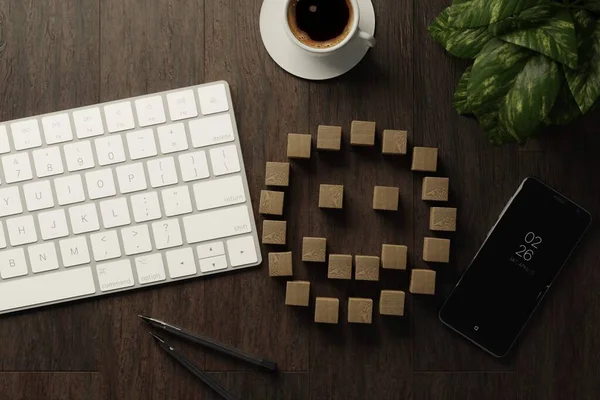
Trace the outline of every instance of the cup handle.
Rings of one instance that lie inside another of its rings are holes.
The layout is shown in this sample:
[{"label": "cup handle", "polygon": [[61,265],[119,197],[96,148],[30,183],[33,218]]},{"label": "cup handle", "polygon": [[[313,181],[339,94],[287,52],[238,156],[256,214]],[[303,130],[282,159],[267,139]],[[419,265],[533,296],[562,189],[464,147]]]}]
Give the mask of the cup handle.
[{"label": "cup handle", "polygon": [[374,47],[376,43],[376,39],[371,35],[361,30],[358,30],[358,36],[366,43],[368,47]]}]

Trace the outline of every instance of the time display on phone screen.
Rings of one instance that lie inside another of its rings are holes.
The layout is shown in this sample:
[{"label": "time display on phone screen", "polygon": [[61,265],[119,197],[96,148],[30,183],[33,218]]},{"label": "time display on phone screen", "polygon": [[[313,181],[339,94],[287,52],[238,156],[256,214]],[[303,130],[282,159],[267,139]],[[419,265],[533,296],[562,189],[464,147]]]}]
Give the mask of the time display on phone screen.
[{"label": "time display on phone screen", "polygon": [[533,260],[536,254],[543,241],[542,237],[537,235],[533,232],[528,232],[523,239],[523,242],[519,244],[518,248],[515,252],[508,260],[524,270],[531,275],[535,275],[535,270],[529,267],[528,263]]}]

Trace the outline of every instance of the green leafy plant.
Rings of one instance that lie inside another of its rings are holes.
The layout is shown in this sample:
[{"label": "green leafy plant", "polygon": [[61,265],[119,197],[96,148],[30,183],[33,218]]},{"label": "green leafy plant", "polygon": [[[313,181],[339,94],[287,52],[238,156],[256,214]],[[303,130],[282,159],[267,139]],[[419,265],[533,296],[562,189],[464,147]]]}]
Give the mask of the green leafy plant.
[{"label": "green leafy plant", "polygon": [[454,106],[460,114],[476,116],[491,143],[523,142],[543,131],[547,126],[568,124],[600,105],[600,0],[454,0],[453,4],[442,12],[429,27],[429,32],[448,52],[457,57],[474,60],[461,77],[454,95]]}]

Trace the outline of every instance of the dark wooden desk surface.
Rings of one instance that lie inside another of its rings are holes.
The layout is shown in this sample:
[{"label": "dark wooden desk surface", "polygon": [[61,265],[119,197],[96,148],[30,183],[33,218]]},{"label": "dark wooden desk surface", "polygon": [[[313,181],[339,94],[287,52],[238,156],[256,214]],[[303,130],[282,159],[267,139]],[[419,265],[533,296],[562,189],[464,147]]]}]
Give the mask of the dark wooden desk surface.
[{"label": "dark wooden desk surface", "polygon": [[[600,252],[600,235],[595,225],[533,319],[512,356],[503,361],[493,359],[443,328],[437,319],[437,308],[482,241],[485,234],[522,178],[536,174],[599,216],[600,115],[591,116],[558,135],[520,147],[494,148],[487,144],[475,123],[457,116],[451,107],[452,90],[465,65],[447,56],[427,35],[426,26],[449,1],[375,0],[378,45],[357,69],[339,79],[321,83],[301,81],[282,71],[271,61],[262,45],[257,24],[261,0],[0,0],[0,8],[6,15],[7,54],[0,60],[0,121],[221,79],[231,83],[254,205],[263,186],[265,160],[284,160],[287,132],[312,132],[322,123],[342,124],[347,134],[351,119],[377,120],[378,126],[410,130],[410,145],[439,146],[442,173],[451,178],[452,202],[459,207],[459,232],[453,237],[452,264],[438,266],[438,294],[434,297],[407,296],[406,317],[395,320],[375,316],[373,326],[318,326],[312,322],[312,309],[284,307],[285,283],[268,278],[266,266],[252,271],[113,296],[4,317],[0,321],[0,398],[9,400],[212,399],[216,396],[162,354],[147,333],[147,328],[135,316],[140,313],[161,317],[278,362],[283,372],[273,377],[187,345],[181,347],[225,386],[243,399],[596,399],[600,390]],[[327,236],[331,252],[378,254],[382,241],[409,245],[411,267],[427,267],[421,260],[422,239],[427,234],[428,207],[420,199],[421,175],[409,172],[409,158],[383,159],[375,149],[350,150],[346,136],[343,154],[314,156],[309,163],[294,163],[286,212],[297,277],[312,280],[312,296],[340,296],[343,320],[348,296],[377,296],[380,288],[408,289],[408,273],[383,271],[381,283],[328,282],[324,266],[303,265],[298,258],[302,236]],[[372,188],[376,183],[401,187],[401,211],[391,218],[370,210]],[[340,215],[324,213],[317,209],[318,184],[345,183],[346,210]]]}]

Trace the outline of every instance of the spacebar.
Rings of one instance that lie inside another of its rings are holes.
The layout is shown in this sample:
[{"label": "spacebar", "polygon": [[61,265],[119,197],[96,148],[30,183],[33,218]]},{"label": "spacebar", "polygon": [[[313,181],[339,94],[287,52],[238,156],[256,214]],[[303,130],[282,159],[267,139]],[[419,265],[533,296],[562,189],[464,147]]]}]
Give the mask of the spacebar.
[{"label": "spacebar", "polygon": [[0,282],[0,311],[4,311],[22,307],[71,298],[84,295],[92,294],[96,292],[95,285],[90,267],[84,267],[76,269],[45,274],[12,281],[4,281]]}]

